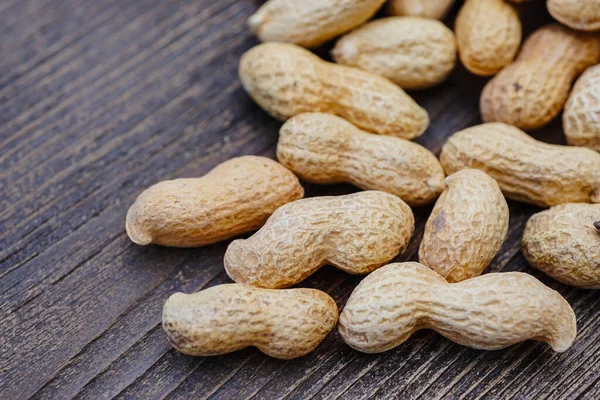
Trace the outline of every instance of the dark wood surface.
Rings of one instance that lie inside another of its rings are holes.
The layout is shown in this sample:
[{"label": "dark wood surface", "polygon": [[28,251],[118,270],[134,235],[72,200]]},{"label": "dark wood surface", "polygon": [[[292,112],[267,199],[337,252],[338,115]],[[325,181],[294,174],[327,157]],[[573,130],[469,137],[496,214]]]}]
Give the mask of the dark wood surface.
[{"label": "dark wood surface", "polygon": [[[273,155],[280,123],[268,117],[243,91],[236,75],[240,54],[257,43],[244,23],[261,2],[249,0],[2,0],[0,6],[0,398],[189,398],[368,398],[600,398],[600,327],[598,293],[564,286],[529,268],[519,251],[519,241],[524,223],[537,208],[511,202],[510,236],[488,271],[527,271],[562,293],[577,313],[579,332],[575,345],[564,354],[553,353],[546,344],[527,342],[501,351],[483,352],[456,345],[431,331],[420,331],[400,347],[380,355],[364,355],[347,347],[335,330],[311,355],[295,360],[278,362],[251,348],[221,357],[197,358],[181,355],[170,348],[160,326],[162,304],[175,291],[192,292],[228,281],[221,262],[227,242],[199,249],[177,249],[136,246],[128,240],[124,228],[125,212],[140,190],[163,179],[200,176],[222,161],[243,154]],[[436,89],[413,94],[429,112],[433,123],[419,142],[438,154],[446,138],[455,131],[479,123],[478,98],[485,79],[474,77],[459,66],[448,81]],[[300,285],[323,289],[334,297],[341,308],[360,279],[327,266]],[[526,31],[550,21],[541,2],[523,8]],[[430,207],[416,210],[417,231],[409,249],[399,260],[414,259]],[[308,196],[347,193],[356,190],[346,185],[324,187],[306,185]],[[565,143],[557,121],[533,136],[550,142]]]}]

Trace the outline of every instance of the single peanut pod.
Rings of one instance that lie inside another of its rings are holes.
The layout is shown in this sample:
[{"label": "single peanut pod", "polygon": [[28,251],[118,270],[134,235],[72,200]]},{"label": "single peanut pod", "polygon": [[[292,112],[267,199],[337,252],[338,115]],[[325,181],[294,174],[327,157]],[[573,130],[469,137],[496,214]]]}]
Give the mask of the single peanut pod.
[{"label": "single peanut pod", "polygon": [[303,356],[314,350],[335,326],[338,318],[338,310],[335,301],[324,292],[314,289],[301,289],[275,290],[261,289],[239,284],[223,284],[192,294],[176,293],[169,297],[163,308],[162,326],[172,346],[181,353],[196,356],[211,356],[224,354],[253,346],[269,356],[282,359],[289,359]]},{"label": "single peanut pod", "polygon": [[280,164],[268,158],[256,156],[242,156],[222,163],[201,178],[189,178],[164,181],[154,185],[141,193],[128,211],[126,219],[126,230],[131,240],[137,244],[143,245],[154,244],[176,247],[196,247],[215,243],[259,228],[275,210],[284,204],[303,197],[304,191],[295,175]]},{"label": "single peanut pod", "polygon": [[351,274],[366,274],[385,264],[405,250],[414,231],[414,216],[409,206],[396,196],[381,191],[366,191],[348,195],[333,197],[317,197],[295,201],[278,209],[258,232],[246,240],[235,240],[229,246],[225,254],[224,263],[227,274],[236,282],[267,288],[285,288],[300,282],[326,264],[333,265]]},{"label": "single peanut pod", "polygon": [[518,50],[522,36],[522,28],[518,13],[512,5],[502,0],[467,0],[461,9],[456,19],[455,28],[460,59],[465,67],[472,73],[483,76],[493,75],[501,69],[512,62]]},{"label": "single peanut pod", "polygon": [[429,125],[428,113],[423,109],[399,87],[387,79],[371,73],[357,69],[326,62],[305,49],[291,44],[279,43],[266,43],[255,47],[245,53],[241,60],[239,74],[244,88],[261,107],[274,117],[284,121],[293,116],[307,112],[324,112],[339,115],[361,128],[371,132],[410,139],[420,136]]},{"label": "single peanut pod", "polygon": [[411,206],[419,206],[427,204],[435,200],[443,190],[445,176],[441,165],[435,155],[421,145],[403,139],[367,133],[341,118],[330,114],[316,113],[304,113],[290,119],[281,127],[277,151],[277,156],[280,162],[303,180],[319,184],[350,183],[363,189],[381,190],[398,196]]},{"label": "single peanut pod", "polygon": [[592,204],[571,203],[560,205],[533,215],[527,223],[522,240],[522,250],[527,260],[533,267],[566,284],[582,288],[593,289],[600,289],[600,205]]},{"label": "single peanut pod", "polygon": [[386,0],[269,0],[263,5],[249,18],[248,23],[251,30],[264,42],[288,42],[309,48],[314,48],[350,30],[371,18]]},{"label": "single peanut pod", "polygon": [[477,349],[488,350],[501,349],[529,339],[547,342],[555,352],[565,352],[572,344],[576,335],[576,317],[568,302],[557,292],[549,288],[529,274],[517,272],[492,273],[455,283],[449,283],[438,273],[417,262],[390,264],[370,274],[355,288],[341,314],[338,329],[345,342],[354,349],[367,353],[380,353],[398,346],[404,342],[416,331],[422,329],[432,329],[456,343]]},{"label": "single peanut pod", "polygon": [[387,7],[388,11],[391,15],[408,16],[414,16],[440,20],[444,18],[456,0],[390,0]]},{"label": "single peanut pod", "polygon": [[600,62],[600,36],[573,31],[559,25],[550,25],[537,30],[526,40],[516,61],[505,68],[486,84],[481,96],[480,105],[482,117],[485,122],[500,121],[526,130],[540,128],[557,116],[567,99],[571,85],[577,76],[590,66]]},{"label": "single peanut pod", "polygon": [[547,144],[536,140],[517,128],[503,123],[487,123],[463,130],[450,137],[442,149],[440,160],[447,174],[451,174],[462,169],[473,168],[484,171],[497,181],[505,196],[510,199],[529,203],[544,207],[573,202],[590,203],[600,203],[600,154],[590,149]]},{"label": "single peanut pod", "polygon": [[600,152],[600,64],[586,70],[577,81],[567,101],[563,115],[563,124],[564,130],[568,143],[572,145],[579,146],[588,147]]},{"label": "single peanut pod", "polygon": [[600,0],[547,0],[547,8],[550,14],[557,20],[563,24],[568,26],[573,29],[584,31],[596,31],[600,30]]},{"label": "single peanut pod", "polygon": [[424,89],[437,85],[446,79],[456,64],[456,42],[453,32],[442,23],[435,20],[416,17],[390,17],[368,23],[354,30],[341,38],[337,43],[332,52],[333,57],[337,63],[358,68],[386,77],[404,89]]},{"label": "single peanut pod", "polygon": [[446,178],[446,189],[439,198],[425,226],[424,236],[419,249],[419,261],[444,277],[448,282],[457,282],[480,275],[497,254],[506,237],[509,224],[509,210],[505,199],[496,181],[484,172],[473,169],[466,169],[457,172]]}]

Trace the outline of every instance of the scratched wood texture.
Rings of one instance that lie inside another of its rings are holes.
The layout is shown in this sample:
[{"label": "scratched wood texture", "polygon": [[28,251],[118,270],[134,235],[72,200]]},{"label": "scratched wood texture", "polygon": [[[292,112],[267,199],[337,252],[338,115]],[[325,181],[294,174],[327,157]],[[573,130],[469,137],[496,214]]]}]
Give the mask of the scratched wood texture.
[{"label": "scratched wood texture", "polygon": [[[519,250],[519,240],[526,219],[538,209],[512,202],[509,237],[488,271],[528,271],[562,293],[576,310],[580,334],[572,350],[556,355],[546,345],[528,342],[497,352],[476,351],[454,344],[431,331],[421,331],[397,349],[378,355],[365,355],[348,348],[335,330],[313,353],[298,360],[277,361],[251,348],[222,357],[198,358],[181,355],[170,348],[160,326],[162,302],[174,291],[192,292],[228,281],[221,265],[226,243],[190,250],[134,246],[125,235],[124,219],[127,208],[142,189],[165,178],[200,176],[222,161],[243,154],[273,155],[280,123],[268,117],[244,93],[237,78],[237,63],[242,53],[256,43],[244,21],[262,2],[249,0],[4,0],[0,1],[0,328],[0,399],[41,398],[46,399],[79,398],[339,398],[596,398],[600,398],[600,342],[599,297],[595,291],[578,290],[556,283],[528,267]],[[438,154],[446,138],[455,131],[479,123],[478,96],[486,80],[474,77],[459,66],[448,81],[436,89],[413,94],[430,113],[432,125],[419,142]],[[360,279],[326,266],[301,285],[327,290],[341,307]],[[527,32],[550,21],[541,1],[521,8]],[[430,207],[417,210],[417,233],[402,260],[414,259]],[[321,187],[306,185],[308,196],[354,192],[348,185]],[[559,122],[533,135],[549,142],[564,143]]]}]

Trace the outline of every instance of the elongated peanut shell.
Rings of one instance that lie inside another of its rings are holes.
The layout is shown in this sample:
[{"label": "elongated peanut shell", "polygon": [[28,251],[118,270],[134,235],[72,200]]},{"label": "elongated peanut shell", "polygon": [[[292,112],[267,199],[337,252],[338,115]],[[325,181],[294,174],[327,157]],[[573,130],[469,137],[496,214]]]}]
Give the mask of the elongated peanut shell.
[{"label": "elongated peanut shell", "polygon": [[[600,289],[600,205],[571,203],[557,206],[533,215],[527,223],[522,240],[522,250],[527,260],[533,267],[566,284],[589,289]],[[599,226],[593,226],[596,222]]]},{"label": "elongated peanut shell", "polygon": [[456,133],[450,137],[442,149],[440,160],[447,174],[468,168],[475,168],[484,171],[497,181],[505,196],[511,199],[530,203],[545,207],[571,202],[600,203],[600,154],[590,149],[547,144],[536,140],[517,128],[503,123],[488,123],[469,128]]},{"label": "elongated peanut shell", "polygon": [[288,42],[309,48],[313,48],[350,30],[371,18],[386,0],[269,0],[253,15],[249,18],[248,23],[252,31],[264,42]]},{"label": "elongated peanut shell", "polygon": [[404,89],[424,89],[437,85],[446,79],[454,67],[456,60],[456,43],[454,35],[443,23],[430,19],[415,17],[390,17],[368,23],[354,30],[341,38],[337,43],[332,52],[333,57],[337,63],[359,68],[386,77]]},{"label": "elongated peanut shell", "polygon": [[464,66],[472,73],[483,76],[491,76],[513,61],[521,42],[522,32],[521,24],[518,14],[513,6],[503,0],[467,0],[461,9],[456,19],[455,28],[460,58]]},{"label": "elongated peanut shell", "polygon": [[393,15],[406,16],[415,16],[440,20],[444,18],[456,0],[390,0],[388,7],[389,13]]},{"label": "elongated peanut shell", "polygon": [[131,241],[141,245],[155,244],[177,247],[195,247],[215,243],[259,228],[276,209],[284,204],[303,197],[304,192],[296,177],[282,165],[268,158],[256,156],[242,156],[222,163],[201,178],[192,178],[178,179],[160,182],[141,193],[128,211],[126,221],[126,229]]},{"label": "elongated peanut shell", "polygon": [[284,120],[304,112],[324,112],[339,115],[366,131],[410,139],[420,136],[428,126],[429,120],[427,112],[416,104],[403,90],[387,79],[368,72],[357,69],[326,62],[305,49],[291,44],[279,43],[266,43],[255,47],[245,53],[241,60],[239,74],[244,88],[263,109],[276,118]]},{"label": "elongated peanut shell", "polygon": [[281,127],[277,151],[277,156],[280,162],[303,180],[317,184],[350,183],[364,189],[380,190],[397,195],[411,206],[425,205],[435,200],[443,189],[445,175],[439,161],[429,150],[417,144],[403,139],[367,133],[341,118],[330,114],[316,113],[304,113],[290,119]]},{"label": "elongated peanut shell", "polygon": [[546,342],[557,352],[565,352],[572,344],[576,335],[576,317],[568,302],[557,292],[549,288],[532,276],[521,272],[493,273],[451,284],[434,271],[418,263],[411,262],[390,264],[370,274],[354,290],[340,316],[338,328],[344,341],[353,348],[366,353],[384,352],[400,345],[419,329],[432,329],[456,343],[477,349],[496,350],[530,339]]},{"label": "elongated peanut shell", "polygon": [[568,143],[577,146],[581,146],[588,147],[600,152],[600,64],[586,70],[577,81],[567,101],[563,115],[563,124],[564,130]]},{"label": "elongated peanut shell", "polygon": [[419,261],[440,274],[450,282],[457,282],[480,275],[496,255],[506,237],[509,223],[509,212],[507,203],[496,181],[484,172],[473,169],[466,169],[457,172],[446,178],[446,189],[438,200],[426,224],[424,235],[419,252]]},{"label": "elongated peanut shell", "polygon": [[283,359],[289,359],[302,356],[314,350],[337,323],[338,311],[335,301],[324,292],[314,289],[301,289],[275,290],[261,289],[239,284],[223,284],[192,294],[175,293],[164,304],[162,324],[172,346],[182,353],[195,356],[209,356],[225,354],[251,346],[257,347],[262,352],[272,357]]},{"label": "elongated peanut shell", "polygon": [[600,30],[600,0],[547,0],[547,6],[548,10],[553,17],[560,22],[574,29],[584,31],[596,31]]},{"label": "elongated peanut shell", "polygon": [[229,246],[225,254],[224,263],[227,274],[236,282],[267,288],[284,288],[300,282],[326,264],[331,264],[351,274],[366,274],[385,264],[405,250],[414,230],[414,216],[409,206],[396,196],[381,191],[367,191],[348,195],[333,197],[317,197],[296,201],[278,209],[258,232],[246,240],[235,240]]},{"label": "elongated peanut shell", "polygon": [[558,25],[550,25],[537,30],[526,40],[516,61],[505,68],[486,84],[481,96],[480,105],[482,117],[485,122],[504,122],[526,130],[539,128],[557,116],[567,99],[571,85],[577,76],[590,66],[600,62],[600,37],[589,34],[577,32]]}]

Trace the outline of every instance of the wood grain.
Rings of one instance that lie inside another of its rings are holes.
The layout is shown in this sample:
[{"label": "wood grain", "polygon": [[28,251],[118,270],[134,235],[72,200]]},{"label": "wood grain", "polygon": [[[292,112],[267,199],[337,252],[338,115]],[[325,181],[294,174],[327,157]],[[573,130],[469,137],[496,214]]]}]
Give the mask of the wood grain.
[{"label": "wood grain", "polygon": [[[0,3],[0,257],[0,398],[218,398],[383,398],[395,396],[405,398],[597,398],[600,394],[600,323],[598,294],[561,285],[528,267],[518,248],[526,218],[539,209],[512,202],[509,238],[487,271],[526,270],[565,295],[577,314],[580,334],[572,350],[556,355],[543,345],[529,342],[496,352],[475,351],[454,344],[431,331],[420,332],[400,347],[380,355],[364,355],[345,346],[336,330],[312,354],[296,360],[277,361],[251,348],[222,357],[196,358],[172,351],[160,326],[160,312],[165,299],[174,291],[192,292],[228,281],[221,262],[228,242],[198,249],[143,248],[130,243],[124,232],[124,219],[127,208],[144,187],[167,178],[200,176],[225,159],[246,153],[273,157],[280,123],[268,117],[244,94],[237,77],[237,64],[242,53],[257,43],[246,27],[246,20],[262,2],[249,0],[133,0],[125,2],[114,0],[7,0]],[[431,128],[417,141],[438,154],[446,138],[454,132],[479,122],[478,98],[485,81],[457,68],[446,83],[435,89],[414,94],[415,99],[431,113]],[[327,266],[300,285],[328,291],[341,308],[360,279]],[[540,1],[522,7],[526,32],[549,21]],[[414,260],[430,208],[416,209],[417,232],[402,260]],[[357,189],[347,185],[325,186],[305,185],[308,196],[351,193]],[[534,134],[540,140],[564,144],[559,121]],[[327,55],[330,45],[318,50],[319,55]]]}]

